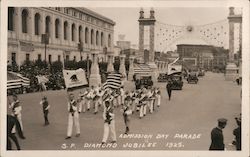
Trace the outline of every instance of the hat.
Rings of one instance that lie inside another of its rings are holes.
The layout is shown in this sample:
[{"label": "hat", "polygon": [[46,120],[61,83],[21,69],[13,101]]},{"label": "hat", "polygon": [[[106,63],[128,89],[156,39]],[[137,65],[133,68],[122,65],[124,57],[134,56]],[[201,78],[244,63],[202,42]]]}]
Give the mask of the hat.
[{"label": "hat", "polygon": [[227,123],[227,119],[223,118],[219,118],[218,121],[220,123]]}]

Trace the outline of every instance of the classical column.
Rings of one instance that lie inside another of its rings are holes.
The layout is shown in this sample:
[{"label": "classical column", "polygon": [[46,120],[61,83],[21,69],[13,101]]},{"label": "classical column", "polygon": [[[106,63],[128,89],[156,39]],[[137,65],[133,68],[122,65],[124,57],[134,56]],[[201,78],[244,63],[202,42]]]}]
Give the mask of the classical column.
[{"label": "classical column", "polygon": [[133,81],[134,71],[134,61],[135,57],[134,56],[130,56],[129,59],[129,68],[128,79],[129,81]]},{"label": "classical column", "polygon": [[127,78],[125,64],[125,57],[127,56],[124,55],[120,55],[120,65],[119,72],[123,75],[126,80]]},{"label": "classical column", "polygon": [[234,52],[234,22],[230,21],[229,24],[229,62],[233,62],[234,58],[234,54],[233,56]]},{"label": "classical column", "polygon": [[51,37],[50,35],[51,39],[51,43],[55,43],[55,17],[53,14],[51,17],[51,31],[50,29],[51,33]]},{"label": "classical column", "polygon": [[99,72],[99,66],[97,60],[98,54],[96,53],[92,53],[92,59],[91,72],[89,80],[89,85],[92,86],[92,85],[94,86],[98,86],[101,82],[101,78]]},{"label": "classical column", "polygon": [[108,56],[108,63],[107,72],[113,72],[114,71],[113,60],[113,56],[114,55],[110,54]]},{"label": "classical column", "polygon": [[18,48],[17,46],[17,53],[16,53],[17,55],[16,62],[18,66],[18,70],[20,70],[20,65],[22,64],[21,61],[21,57],[20,42],[19,44],[20,40],[20,36],[22,32],[22,27],[21,29],[22,24],[21,17],[21,9],[20,7],[16,7],[15,10],[15,18],[16,24],[15,22],[16,26],[15,24],[16,31],[15,29],[16,33],[17,41]]},{"label": "classical column", "polygon": [[144,60],[144,26],[141,22],[139,25],[139,52],[141,55]]},{"label": "classical column", "polygon": [[149,62],[154,62],[154,55],[155,57],[154,52],[154,25],[152,25],[154,24],[150,25],[150,37],[149,41],[150,39],[149,48]]}]

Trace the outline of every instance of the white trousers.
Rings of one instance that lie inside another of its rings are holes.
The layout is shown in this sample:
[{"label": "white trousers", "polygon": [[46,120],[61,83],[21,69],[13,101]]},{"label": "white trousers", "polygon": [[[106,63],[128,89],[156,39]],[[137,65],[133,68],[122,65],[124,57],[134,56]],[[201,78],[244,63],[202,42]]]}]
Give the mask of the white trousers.
[{"label": "white trousers", "polygon": [[[20,112],[17,116],[17,119],[20,124],[21,130],[23,131],[22,117]],[[16,127],[14,126],[12,130],[12,133],[16,133]],[[12,116],[15,116],[13,113]]]},{"label": "white trousers", "polygon": [[150,113],[153,113],[154,101],[155,100],[151,100],[147,103],[149,104],[149,109]]},{"label": "white trousers", "polygon": [[147,105],[142,104],[140,107],[140,117],[144,117],[142,116],[146,115]]},{"label": "white trousers", "polygon": [[75,125],[76,129],[76,134],[80,134],[80,128],[79,119],[79,115],[77,111],[75,112],[74,113],[72,117],[72,113],[69,113],[68,117],[68,121],[67,136],[70,137],[71,137],[73,128],[73,124]]},{"label": "white trousers", "polygon": [[106,143],[109,135],[109,131],[110,129],[111,137],[112,141],[116,141],[116,137],[115,126],[115,122],[113,119],[110,124],[106,123],[104,123],[104,132],[102,142]]},{"label": "white trousers", "polygon": [[87,109],[90,109],[90,105],[94,102],[90,99],[88,100],[87,101]]}]

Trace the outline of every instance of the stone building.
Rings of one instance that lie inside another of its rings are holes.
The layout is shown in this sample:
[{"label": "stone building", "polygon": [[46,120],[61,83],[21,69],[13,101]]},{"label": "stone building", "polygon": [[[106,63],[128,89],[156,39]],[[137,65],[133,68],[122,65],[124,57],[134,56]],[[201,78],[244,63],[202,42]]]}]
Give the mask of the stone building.
[{"label": "stone building", "polygon": [[[88,54],[91,60],[91,56],[90,53],[97,53],[100,58],[98,59],[103,59],[105,53],[109,52],[113,52],[114,44],[114,28],[115,22],[108,18],[86,8],[73,8],[69,7],[65,8],[61,7],[41,7],[37,8],[33,7],[8,7],[8,61],[13,63],[14,62],[20,65],[26,60],[45,60],[50,62],[57,61],[63,61],[63,58],[67,60],[77,60],[75,61],[84,60]],[[49,43],[46,47],[46,53],[45,50],[45,44],[41,43],[42,38],[42,34],[48,34],[49,38]],[[82,43],[82,51],[79,50],[79,43]]]},{"label": "stone building", "polygon": [[188,67],[191,66],[193,66],[210,70],[214,68],[215,67],[225,67],[227,63],[228,57],[228,51],[220,47],[216,47],[209,45],[200,45],[184,44],[181,44],[177,45],[177,54],[178,52],[180,59],[184,62],[182,63]]}]

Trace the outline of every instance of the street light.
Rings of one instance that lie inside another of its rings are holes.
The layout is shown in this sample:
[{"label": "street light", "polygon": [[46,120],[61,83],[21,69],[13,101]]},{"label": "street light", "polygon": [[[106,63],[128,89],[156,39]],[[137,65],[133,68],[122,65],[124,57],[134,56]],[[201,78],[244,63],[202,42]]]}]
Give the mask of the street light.
[{"label": "street light", "polygon": [[46,47],[49,43],[49,34],[47,33],[43,34],[42,33],[41,43],[45,44],[45,63],[46,61]]}]

